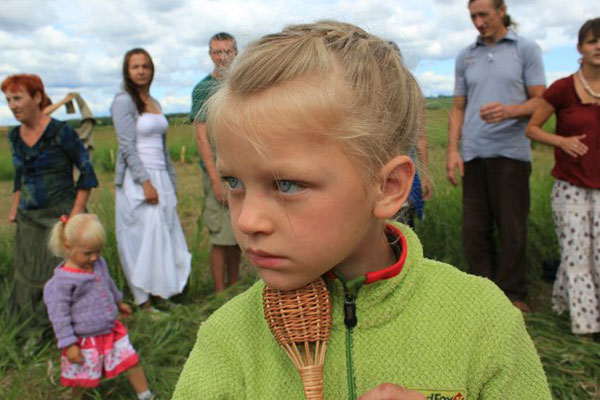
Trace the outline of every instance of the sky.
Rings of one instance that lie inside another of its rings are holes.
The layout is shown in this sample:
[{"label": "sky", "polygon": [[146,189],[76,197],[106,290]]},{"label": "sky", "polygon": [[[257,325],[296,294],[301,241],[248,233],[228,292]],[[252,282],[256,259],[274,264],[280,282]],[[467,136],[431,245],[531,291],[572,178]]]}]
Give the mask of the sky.
[{"label": "sky", "polygon": [[[36,73],[43,79],[48,94],[55,103],[70,91],[78,91],[86,100],[95,115],[107,117],[112,99],[120,89],[122,60],[125,51],[135,47],[142,47],[149,51],[155,64],[155,77],[150,93],[161,102],[164,113],[189,112],[192,87],[213,69],[208,53],[208,40],[216,32],[225,31],[234,35],[241,50],[249,42],[292,23],[311,22],[321,19],[334,19],[355,24],[378,36],[398,43],[409,66],[417,78],[425,94],[431,96],[452,94],[454,82],[454,59],[458,52],[475,40],[477,33],[470,20],[466,0],[365,0],[347,1],[325,0],[233,0],[229,1],[209,0],[0,0],[0,80],[14,73]],[[548,83],[573,72],[578,68],[576,45],[578,29],[586,20],[600,15],[597,0],[507,0],[508,13],[519,24],[518,32],[538,43],[542,49]],[[0,99],[0,126],[17,124],[2,95]],[[63,108],[52,115],[59,119],[75,118],[79,115],[66,115]]]}]

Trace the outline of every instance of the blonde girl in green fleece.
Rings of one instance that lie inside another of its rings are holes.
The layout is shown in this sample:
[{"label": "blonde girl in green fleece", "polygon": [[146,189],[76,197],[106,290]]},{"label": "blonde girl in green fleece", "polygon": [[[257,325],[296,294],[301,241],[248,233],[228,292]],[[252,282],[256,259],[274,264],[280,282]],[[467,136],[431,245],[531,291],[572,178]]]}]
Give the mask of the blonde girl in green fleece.
[{"label": "blonde girl in green fleece", "polygon": [[408,227],[386,223],[406,201],[416,169],[407,154],[414,141],[423,100],[416,81],[389,44],[355,26],[328,20],[312,24],[291,26],[276,34],[268,35],[251,44],[233,66],[221,89],[209,100],[207,125],[217,150],[217,167],[226,186],[236,240],[262,279],[243,294],[230,301],[203,323],[175,390],[173,399],[303,399],[302,383],[293,364],[272,337],[262,312],[262,286],[285,290],[297,289],[325,274],[332,301],[332,328],[324,365],[324,399],[551,399],[545,375],[520,313],[491,281],[465,274],[451,266],[423,258],[420,241]]}]

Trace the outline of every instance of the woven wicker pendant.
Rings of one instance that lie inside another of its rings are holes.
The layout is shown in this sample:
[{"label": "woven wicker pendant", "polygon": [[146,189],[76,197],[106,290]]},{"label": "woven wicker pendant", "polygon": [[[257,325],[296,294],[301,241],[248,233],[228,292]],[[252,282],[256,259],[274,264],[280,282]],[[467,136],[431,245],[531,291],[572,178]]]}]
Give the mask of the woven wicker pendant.
[{"label": "woven wicker pendant", "polygon": [[322,277],[302,288],[291,291],[283,291],[275,290],[265,286],[263,292],[263,299],[264,313],[270,329],[276,340],[284,349],[298,370],[302,380],[306,400],[321,400],[323,396],[323,365],[326,347],[331,327],[331,305],[329,292]]}]

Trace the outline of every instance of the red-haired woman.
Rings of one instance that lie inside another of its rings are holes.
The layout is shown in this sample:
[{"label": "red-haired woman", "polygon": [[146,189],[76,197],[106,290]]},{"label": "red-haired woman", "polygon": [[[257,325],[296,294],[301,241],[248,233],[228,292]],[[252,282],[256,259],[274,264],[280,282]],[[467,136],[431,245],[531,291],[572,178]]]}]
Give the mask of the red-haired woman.
[{"label": "red-haired woman", "polygon": [[[526,131],[527,137],[554,146],[555,165],[551,173],[556,180],[552,192],[553,217],[560,247],[561,261],[554,286],[552,301],[553,309],[559,313],[569,310],[571,321],[571,328],[574,334],[600,334],[600,17],[587,21],[579,30],[577,49],[581,55],[581,67],[576,73],[555,82],[544,92],[543,99],[533,115]],[[556,114],[556,135],[547,132],[541,128],[552,114]]]},{"label": "red-haired woman", "polygon": [[154,67],[151,57],[144,49],[136,48],[126,52],[123,64],[123,91],[116,95],[111,107],[111,112],[118,139],[118,151],[115,171],[116,197],[115,207],[117,244],[122,267],[137,305],[146,310],[155,311],[151,303],[151,295],[165,299],[182,292],[191,269],[191,258],[177,213],[176,175],[166,147],[166,138],[168,122],[161,110],[159,103],[149,93],[154,74]]},{"label": "red-haired woman", "polygon": [[[87,153],[74,130],[66,124],[44,114],[43,110],[49,103],[41,80],[37,75],[19,74],[7,77],[2,83],[1,89],[5,94],[8,105],[15,117],[22,124],[10,130],[9,139],[15,171],[13,199],[9,213],[9,221],[17,223],[14,258],[15,266],[14,283],[9,306],[11,314],[31,318],[30,326],[49,327],[42,296],[43,285],[52,275],[53,269],[61,261],[51,255],[46,245],[50,229],[61,215],[74,215],[84,210],[91,190],[98,182]],[[73,166],[79,170],[80,176],[76,184],[73,180]]]}]

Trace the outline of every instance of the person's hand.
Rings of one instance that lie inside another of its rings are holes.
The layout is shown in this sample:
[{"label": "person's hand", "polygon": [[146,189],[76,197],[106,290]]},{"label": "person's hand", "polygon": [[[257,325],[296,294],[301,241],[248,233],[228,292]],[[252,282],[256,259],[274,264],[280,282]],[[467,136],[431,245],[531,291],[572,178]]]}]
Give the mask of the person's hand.
[{"label": "person's hand", "polygon": [[66,103],[70,101],[75,98],[75,97],[77,93],[73,92],[70,92],[65,96],[64,101]]},{"label": "person's hand", "polygon": [[123,318],[129,317],[132,313],[132,309],[131,308],[128,304],[123,302],[119,302],[117,305],[118,309],[120,313]]},{"label": "person's hand", "polygon": [[424,173],[421,182],[421,193],[423,200],[428,201],[432,198],[433,194],[433,184],[429,178],[428,173]]},{"label": "person's hand", "polygon": [[148,180],[143,183],[142,187],[144,192],[145,200],[148,204],[158,204],[159,202],[158,192],[152,184],[150,180]]},{"label": "person's hand", "polygon": [[80,348],[75,344],[73,344],[68,347],[66,351],[66,355],[68,360],[72,363],[74,363],[82,365],[84,361]]},{"label": "person's hand", "polygon": [[8,221],[12,223],[16,223],[17,213],[17,206],[19,205],[12,205],[9,211],[8,217]]},{"label": "person's hand", "polygon": [[391,383],[383,383],[359,397],[358,400],[426,400],[426,397],[422,394]]},{"label": "person's hand", "polygon": [[447,176],[450,181],[454,186],[458,186],[458,180],[455,176],[455,169],[458,168],[460,175],[460,177],[464,176],[464,163],[462,158],[458,150],[450,150],[449,148],[447,155],[447,163],[446,168],[447,172]]},{"label": "person's hand", "polygon": [[588,146],[584,144],[581,140],[587,136],[585,135],[577,135],[579,136],[562,137],[559,143],[559,147],[565,152],[571,156],[574,157],[582,156],[588,152]]},{"label": "person's hand", "polygon": [[491,102],[493,103],[488,103],[482,106],[480,110],[480,116],[483,121],[487,123],[496,123],[502,121],[511,117],[510,106],[507,106],[499,102]]}]

